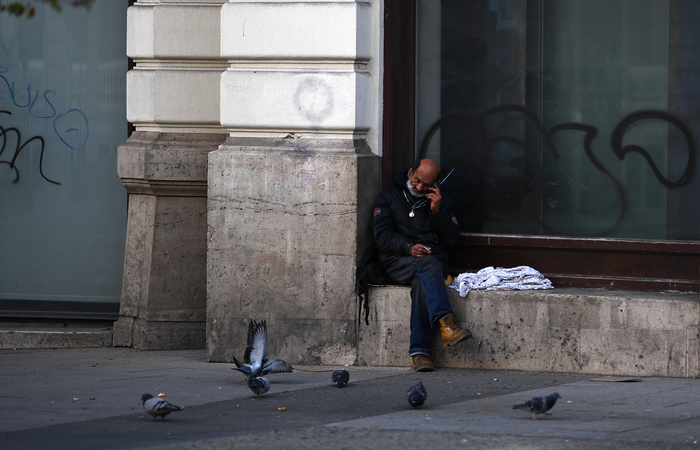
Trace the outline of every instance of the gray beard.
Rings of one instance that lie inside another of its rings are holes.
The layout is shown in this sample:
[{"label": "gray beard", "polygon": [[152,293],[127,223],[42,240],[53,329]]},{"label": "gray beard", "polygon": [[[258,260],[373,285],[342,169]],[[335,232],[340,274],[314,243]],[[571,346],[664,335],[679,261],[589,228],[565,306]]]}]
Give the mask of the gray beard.
[{"label": "gray beard", "polygon": [[427,192],[424,192],[420,193],[416,191],[414,187],[411,183],[410,179],[408,179],[406,183],[406,187],[411,195],[415,197],[420,198],[427,196]]}]

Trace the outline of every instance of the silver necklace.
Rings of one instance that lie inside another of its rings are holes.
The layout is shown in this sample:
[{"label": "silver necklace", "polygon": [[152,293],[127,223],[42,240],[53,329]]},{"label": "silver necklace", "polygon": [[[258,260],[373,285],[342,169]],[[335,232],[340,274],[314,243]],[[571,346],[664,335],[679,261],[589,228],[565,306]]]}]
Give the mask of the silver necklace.
[{"label": "silver necklace", "polygon": [[424,198],[420,200],[413,204],[410,202],[406,194],[405,190],[402,190],[403,194],[407,202],[411,208],[411,210],[408,214],[410,218],[414,218],[415,214],[414,210],[419,208],[427,204],[428,199]]}]

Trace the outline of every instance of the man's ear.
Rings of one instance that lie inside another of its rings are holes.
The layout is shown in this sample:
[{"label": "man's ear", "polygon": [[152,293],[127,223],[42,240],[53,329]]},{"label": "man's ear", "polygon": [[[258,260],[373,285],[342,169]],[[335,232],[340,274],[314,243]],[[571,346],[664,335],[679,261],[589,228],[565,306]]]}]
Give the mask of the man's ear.
[{"label": "man's ear", "polygon": [[410,181],[412,175],[413,169],[411,168],[409,168],[407,173],[407,177]]}]

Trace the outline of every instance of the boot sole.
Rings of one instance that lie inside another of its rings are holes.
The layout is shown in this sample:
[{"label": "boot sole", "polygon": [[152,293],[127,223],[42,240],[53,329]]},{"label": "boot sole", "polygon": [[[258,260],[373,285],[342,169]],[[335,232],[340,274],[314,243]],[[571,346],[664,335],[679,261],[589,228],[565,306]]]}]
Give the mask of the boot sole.
[{"label": "boot sole", "polygon": [[469,330],[466,334],[459,338],[448,342],[443,341],[443,346],[447,346],[446,347],[455,345],[461,342],[469,339],[472,338],[472,334]]}]

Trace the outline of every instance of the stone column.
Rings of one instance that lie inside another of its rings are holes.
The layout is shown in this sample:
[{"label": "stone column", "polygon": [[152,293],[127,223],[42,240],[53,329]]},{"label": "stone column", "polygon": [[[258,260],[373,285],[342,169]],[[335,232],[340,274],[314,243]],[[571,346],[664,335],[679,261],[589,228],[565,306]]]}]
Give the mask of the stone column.
[{"label": "stone column", "polygon": [[372,210],[380,184],[380,159],[376,154],[380,145],[381,49],[382,1],[295,2],[231,1],[222,7],[221,53],[231,64],[221,78],[221,123],[230,134],[219,150],[209,154],[207,308],[207,345],[209,360],[231,362],[234,355],[242,358],[246,343],[247,324],[250,319],[267,319],[269,353],[295,364],[353,364],[357,356],[357,301],[355,297],[355,268],[370,235]]},{"label": "stone column", "polygon": [[127,77],[127,117],[136,130],[118,150],[118,172],[129,194],[127,234],[120,316],[114,327],[114,346],[134,346],[146,350],[205,348],[206,284],[206,221],[207,155],[221,144],[228,135],[219,122],[219,78],[228,65],[220,57],[220,10],[224,0],[195,1],[151,0],[137,2],[128,9],[127,53],[135,62]]}]

